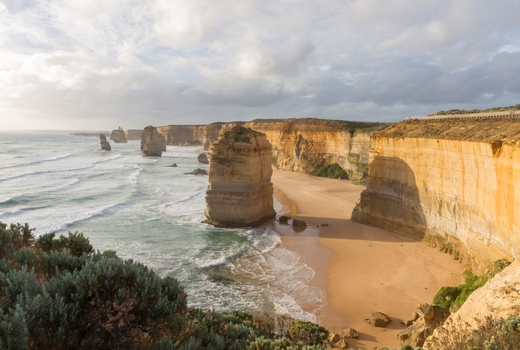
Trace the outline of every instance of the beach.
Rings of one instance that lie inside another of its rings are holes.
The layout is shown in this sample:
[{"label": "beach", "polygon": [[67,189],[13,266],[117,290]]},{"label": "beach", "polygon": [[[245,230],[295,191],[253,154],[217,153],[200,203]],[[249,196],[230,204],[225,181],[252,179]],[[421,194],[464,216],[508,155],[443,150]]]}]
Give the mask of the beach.
[{"label": "beach", "polygon": [[[377,228],[350,221],[350,215],[364,187],[347,181],[323,178],[289,172],[274,170],[272,179],[277,199],[290,210],[292,218],[303,219],[308,225],[304,231],[297,232],[290,226],[276,223],[273,228],[281,235],[283,247],[299,253],[301,262],[306,264],[316,272],[309,285],[324,290],[326,295],[319,308],[316,304],[301,305],[307,311],[316,313],[319,323],[330,331],[340,333],[344,327],[356,328],[361,337],[357,340],[349,340],[350,347],[370,348],[374,346],[401,347],[396,335],[405,328],[399,322],[409,319],[419,303],[431,303],[436,292],[441,286],[457,285],[463,282],[463,266],[451,256],[411,238]],[[375,311],[384,312],[394,321],[385,328],[375,328],[366,323],[363,318],[368,317]]]}]

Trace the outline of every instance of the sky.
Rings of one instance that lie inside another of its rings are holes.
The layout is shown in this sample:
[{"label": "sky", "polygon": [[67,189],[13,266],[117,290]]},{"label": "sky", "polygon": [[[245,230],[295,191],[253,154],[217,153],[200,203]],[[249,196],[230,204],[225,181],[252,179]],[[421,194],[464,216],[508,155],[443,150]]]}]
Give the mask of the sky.
[{"label": "sky", "polygon": [[419,116],[450,109],[479,109],[520,104],[520,1],[514,0],[139,0],[0,0],[0,130],[110,130],[120,126],[127,129],[174,124],[204,124],[220,121],[246,121],[259,118],[313,118],[370,121],[398,121],[410,116]]}]

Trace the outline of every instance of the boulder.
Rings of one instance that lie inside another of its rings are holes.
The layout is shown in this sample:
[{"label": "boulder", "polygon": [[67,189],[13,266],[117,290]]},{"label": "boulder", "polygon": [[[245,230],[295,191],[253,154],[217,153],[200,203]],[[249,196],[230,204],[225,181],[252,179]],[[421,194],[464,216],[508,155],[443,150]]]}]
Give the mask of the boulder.
[{"label": "boulder", "polygon": [[413,347],[422,347],[427,337],[433,334],[434,330],[445,321],[450,314],[449,310],[445,309],[425,303],[420,303],[410,319],[403,323],[408,327],[397,335],[402,345],[407,344]]},{"label": "boulder", "polygon": [[341,338],[339,334],[331,332],[329,335],[328,340],[331,345],[333,345],[337,343]]},{"label": "boulder", "polygon": [[212,145],[210,156],[209,185],[206,194],[205,216],[207,217],[206,223],[222,227],[235,227],[256,226],[276,216],[273,206],[273,189],[271,181],[272,169],[271,162],[272,154],[271,145],[264,134],[241,126],[237,126],[223,133]]},{"label": "boulder", "polygon": [[202,153],[198,155],[197,159],[199,163],[204,164],[209,164],[209,161],[207,155],[208,154]]},{"label": "boulder", "polygon": [[329,225],[330,224],[324,223],[320,225],[322,226],[320,227],[328,227]]},{"label": "boulder", "polygon": [[365,318],[365,321],[369,324],[375,327],[385,327],[392,322],[391,318],[389,318],[386,314],[379,312],[374,312],[369,318]]},{"label": "boulder", "polygon": [[348,338],[354,339],[358,339],[359,338],[359,334],[355,329],[346,327],[348,328],[346,328],[343,329],[343,337]]},{"label": "boulder", "polygon": [[336,348],[343,349],[348,349],[349,347],[349,343],[344,339],[342,339],[338,341],[335,345]]},{"label": "boulder", "polygon": [[127,143],[127,140],[125,132],[120,126],[118,129],[112,131],[110,138],[112,140],[116,143]]},{"label": "boulder", "polygon": [[147,126],[142,133],[141,138],[141,149],[143,153],[143,156],[158,157],[162,156],[162,152],[166,150],[166,142],[164,136],[158,132],[156,128],[152,126]]},{"label": "boulder", "polygon": [[294,219],[292,223],[293,226],[296,227],[301,228],[305,228],[307,225],[305,221],[301,220]]},{"label": "boulder", "polygon": [[101,150],[110,151],[111,151],[111,147],[109,142],[106,140],[106,136],[103,134],[99,134],[101,147]]},{"label": "boulder", "polygon": [[203,169],[198,168],[191,172],[186,172],[183,174],[188,175],[208,175],[208,173],[207,171]]},{"label": "boulder", "polygon": [[289,221],[290,217],[283,215],[279,217],[279,223],[282,224],[288,224],[288,219]]},{"label": "boulder", "polygon": [[166,166],[169,167],[177,167],[179,166],[175,163],[171,164],[173,165]]}]

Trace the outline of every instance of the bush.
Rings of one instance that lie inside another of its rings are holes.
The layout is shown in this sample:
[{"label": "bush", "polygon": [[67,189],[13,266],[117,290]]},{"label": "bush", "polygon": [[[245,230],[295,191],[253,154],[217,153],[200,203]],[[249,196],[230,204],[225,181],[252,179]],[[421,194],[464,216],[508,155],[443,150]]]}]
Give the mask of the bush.
[{"label": "bush", "polygon": [[335,163],[331,165],[324,165],[319,168],[314,174],[314,176],[325,177],[337,179],[346,179],[349,177],[348,176],[344,169],[336,163]]},{"label": "bush", "polygon": [[41,236],[36,241],[31,228],[17,224],[9,226],[0,223],[0,331],[0,349],[142,349],[175,350],[210,349],[214,350],[279,349],[324,349],[317,339],[322,339],[323,328],[311,323],[291,320],[291,333],[293,340],[288,338],[289,321],[283,316],[278,317],[262,316],[262,320],[244,312],[223,312],[205,311],[188,307],[186,294],[178,281],[170,277],[162,278],[142,264],[120,258],[112,251],[94,252],[87,238],[77,232],[56,238],[54,233]]}]

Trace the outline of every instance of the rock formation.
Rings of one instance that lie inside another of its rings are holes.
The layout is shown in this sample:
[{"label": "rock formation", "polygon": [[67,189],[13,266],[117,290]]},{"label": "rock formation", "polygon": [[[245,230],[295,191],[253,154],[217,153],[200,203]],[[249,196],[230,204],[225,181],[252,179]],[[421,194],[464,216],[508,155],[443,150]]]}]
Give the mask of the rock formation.
[{"label": "rock formation", "polygon": [[391,124],[385,123],[373,123],[351,122],[332,120],[304,119],[290,119],[286,120],[256,120],[245,125],[251,129],[265,133],[273,148],[273,161],[278,169],[303,173],[313,174],[322,166],[336,163],[348,172],[350,180],[361,180],[365,175],[368,168],[369,150],[371,146],[371,135]]},{"label": "rock formation", "polygon": [[141,136],[143,131],[142,129],[128,129],[130,130],[126,130],[125,133],[127,140],[141,140]]},{"label": "rock formation", "polygon": [[466,119],[429,120],[411,119],[397,124],[373,136],[370,157],[370,168],[367,187],[352,214],[353,220],[421,239],[452,253],[476,273],[481,273],[491,263],[499,259],[514,260],[520,258],[520,191],[517,187],[520,183],[520,120],[484,119]]},{"label": "rock formation", "polygon": [[151,126],[147,126],[144,130],[142,134],[141,141],[141,148],[144,156],[153,156],[160,157],[163,151],[166,151],[166,146],[164,137],[159,133],[155,127]]},{"label": "rock formation", "polygon": [[186,172],[183,174],[188,175],[208,175],[208,173],[207,171],[203,169],[198,168],[190,172]]},{"label": "rock formation", "polygon": [[112,140],[116,143],[127,143],[127,140],[126,135],[124,131],[120,126],[118,129],[112,131],[110,138]]},{"label": "rock formation", "polygon": [[103,134],[99,134],[100,142],[101,146],[101,150],[110,151],[111,151],[111,147],[109,143],[108,141],[107,143],[106,136]]},{"label": "rock formation", "polygon": [[207,155],[208,154],[202,153],[198,155],[197,159],[199,163],[204,164],[209,164],[209,161]]},{"label": "rock formation", "polygon": [[271,147],[264,134],[241,126],[237,126],[221,135],[213,144],[210,157],[209,184],[206,194],[206,201],[205,214],[207,218],[206,222],[216,226],[234,227],[254,226],[275,217],[273,206],[273,187],[270,181],[272,173],[271,162]]},{"label": "rock formation", "polygon": [[392,322],[391,318],[389,317],[385,314],[381,312],[373,312],[371,316],[369,318],[365,318],[365,322],[366,322],[374,327],[385,327]]},{"label": "rock formation", "polygon": [[427,337],[433,334],[434,330],[446,320],[450,314],[449,309],[443,309],[438,306],[434,306],[424,303],[423,303],[418,306],[411,319],[405,322],[406,329],[399,333],[398,336],[401,344],[407,344],[413,347],[421,347],[424,343]]},{"label": "rock formation", "polygon": [[434,350],[440,348],[440,345],[448,343],[447,338],[454,334],[466,333],[470,335],[472,329],[477,328],[478,322],[483,322],[486,317],[490,316],[494,319],[506,318],[520,315],[520,261],[515,261],[490,280],[482,287],[473,292],[459,310],[451,315],[441,327],[435,329],[432,336],[428,337],[423,348],[426,350]]}]

